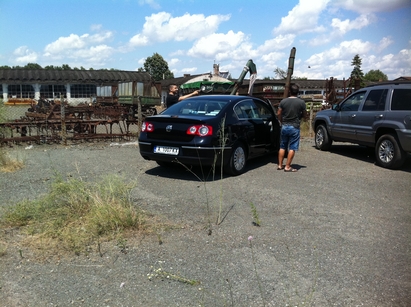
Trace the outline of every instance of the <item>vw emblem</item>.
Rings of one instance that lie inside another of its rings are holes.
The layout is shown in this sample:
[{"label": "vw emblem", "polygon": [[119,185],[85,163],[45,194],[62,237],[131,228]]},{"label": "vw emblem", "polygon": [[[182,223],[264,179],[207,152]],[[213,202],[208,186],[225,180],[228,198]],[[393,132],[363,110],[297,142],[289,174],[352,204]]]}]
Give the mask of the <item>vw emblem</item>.
[{"label": "vw emblem", "polygon": [[172,125],[168,125],[167,127],[166,125],[166,131],[169,132],[172,130]]}]

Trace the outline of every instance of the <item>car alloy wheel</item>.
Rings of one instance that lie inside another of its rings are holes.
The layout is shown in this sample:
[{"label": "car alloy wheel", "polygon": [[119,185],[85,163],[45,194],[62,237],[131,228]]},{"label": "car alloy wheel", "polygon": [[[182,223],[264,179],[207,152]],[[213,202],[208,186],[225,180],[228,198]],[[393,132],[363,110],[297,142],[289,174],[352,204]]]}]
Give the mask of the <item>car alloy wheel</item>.
[{"label": "car alloy wheel", "polygon": [[230,156],[229,159],[224,166],[224,169],[225,173],[236,176],[242,174],[245,170],[247,159],[247,154],[243,144],[239,142],[234,145]]},{"label": "car alloy wheel", "polygon": [[378,159],[385,163],[390,163],[394,157],[394,145],[387,139],[382,142],[381,143],[378,149]]},{"label": "car alloy wheel", "polygon": [[233,163],[235,170],[240,171],[244,168],[246,162],[246,158],[244,150],[241,146],[240,146],[236,148],[233,157]]},{"label": "car alloy wheel", "polygon": [[401,167],[404,163],[406,159],[407,155],[401,148],[395,135],[393,134],[385,134],[380,137],[377,142],[375,150],[375,155],[377,164],[381,166],[386,168],[395,169]]},{"label": "car alloy wheel", "polygon": [[317,149],[324,150],[329,150],[332,144],[332,139],[331,139],[325,126],[324,125],[320,125],[316,128],[315,141],[315,146]]},{"label": "car alloy wheel", "polygon": [[318,129],[316,135],[315,142],[317,145],[317,147],[321,147],[322,143],[323,145],[324,139],[324,133],[322,129]]}]

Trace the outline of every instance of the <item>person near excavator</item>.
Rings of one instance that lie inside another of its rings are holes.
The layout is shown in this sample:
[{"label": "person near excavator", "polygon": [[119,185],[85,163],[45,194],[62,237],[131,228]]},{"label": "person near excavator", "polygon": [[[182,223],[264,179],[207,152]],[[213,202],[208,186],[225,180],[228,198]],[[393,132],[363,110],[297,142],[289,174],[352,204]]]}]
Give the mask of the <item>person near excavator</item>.
[{"label": "person near excavator", "polygon": [[166,108],[168,108],[173,105],[187,98],[189,98],[198,95],[200,91],[198,90],[195,91],[186,95],[180,96],[178,86],[174,84],[170,84],[172,85],[169,85],[169,92],[166,98]]}]

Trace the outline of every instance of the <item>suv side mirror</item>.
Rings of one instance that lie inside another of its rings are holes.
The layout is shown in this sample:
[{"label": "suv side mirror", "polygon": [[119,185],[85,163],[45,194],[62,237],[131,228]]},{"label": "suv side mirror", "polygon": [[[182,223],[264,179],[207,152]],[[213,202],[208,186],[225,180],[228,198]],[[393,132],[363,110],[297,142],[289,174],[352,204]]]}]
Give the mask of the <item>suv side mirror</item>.
[{"label": "suv side mirror", "polygon": [[335,104],[332,106],[332,110],[339,111],[340,111],[340,104]]}]

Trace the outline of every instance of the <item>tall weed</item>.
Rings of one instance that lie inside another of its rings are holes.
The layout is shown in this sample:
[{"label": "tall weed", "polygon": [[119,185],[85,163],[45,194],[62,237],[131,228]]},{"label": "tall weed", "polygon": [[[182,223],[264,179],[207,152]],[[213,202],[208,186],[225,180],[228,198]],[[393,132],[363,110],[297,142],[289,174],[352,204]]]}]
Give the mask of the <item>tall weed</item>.
[{"label": "tall weed", "polygon": [[85,250],[90,246],[105,239],[109,239],[128,230],[143,230],[145,223],[145,214],[133,204],[130,194],[136,183],[127,183],[117,176],[109,175],[96,183],[88,183],[78,179],[72,179],[65,181],[58,177],[52,182],[49,193],[35,200],[25,200],[8,209],[3,216],[2,224],[14,227],[18,226],[23,228],[27,234],[31,235],[43,242],[50,242],[44,238],[52,239],[51,244],[58,242],[62,248],[78,253]]}]

